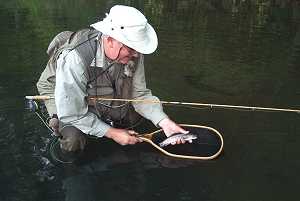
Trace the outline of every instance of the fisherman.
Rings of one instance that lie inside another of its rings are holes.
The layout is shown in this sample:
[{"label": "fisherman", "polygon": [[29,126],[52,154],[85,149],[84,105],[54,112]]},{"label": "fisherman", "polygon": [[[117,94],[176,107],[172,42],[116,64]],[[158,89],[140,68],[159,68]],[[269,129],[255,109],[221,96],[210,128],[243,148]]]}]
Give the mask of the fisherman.
[{"label": "fisherman", "polygon": [[51,117],[49,124],[55,132],[59,133],[61,149],[68,152],[82,151],[87,143],[87,135],[110,138],[121,145],[135,144],[142,141],[135,136],[136,132],[124,125],[132,125],[138,122],[139,115],[149,120],[157,127],[161,127],[167,136],[177,133],[188,133],[168,117],[163,111],[161,104],[157,103],[125,102],[110,100],[91,99],[93,97],[158,101],[157,97],[153,96],[150,90],[146,88],[144,69],[144,54],[151,54],[156,50],[158,43],[156,32],[141,12],[132,7],[120,5],[112,7],[104,19],[91,25],[89,29],[84,29],[77,32],[63,32],[55,37],[50,44],[47,52],[51,57],[37,84],[40,95],[54,96],[55,100],[49,100],[45,101],[48,112]]}]

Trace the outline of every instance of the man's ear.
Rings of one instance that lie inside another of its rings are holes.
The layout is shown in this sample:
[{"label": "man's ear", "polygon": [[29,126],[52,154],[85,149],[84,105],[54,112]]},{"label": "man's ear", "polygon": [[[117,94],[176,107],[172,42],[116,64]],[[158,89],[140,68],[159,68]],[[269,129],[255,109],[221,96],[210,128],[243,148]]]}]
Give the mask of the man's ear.
[{"label": "man's ear", "polygon": [[122,46],[122,43],[121,43],[113,38],[109,36],[108,35],[105,39],[107,44],[107,47],[111,49],[119,50]]},{"label": "man's ear", "polygon": [[104,38],[104,47],[105,53],[107,57],[113,60],[117,59],[118,56],[121,48],[122,47],[122,43],[119,42],[113,38],[109,36],[108,36]]},{"label": "man's ear", "polygon": [[109,36],[105,38],[107,46],[110,48],[113,48],[114,46],[114,42],[115,42],[113,38]]}]

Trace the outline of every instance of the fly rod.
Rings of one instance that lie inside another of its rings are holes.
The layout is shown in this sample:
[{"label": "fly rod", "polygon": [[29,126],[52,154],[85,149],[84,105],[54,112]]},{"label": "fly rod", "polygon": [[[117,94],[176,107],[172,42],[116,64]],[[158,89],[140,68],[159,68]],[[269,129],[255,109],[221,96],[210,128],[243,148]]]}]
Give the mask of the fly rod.
[{"label": "fly rod", "polygon": [[[190,106],[205,107],[213,109],[213,108],[232,109],[238,109],[252,111],[263,111],[282,112],[291,112],[300,113],[300,110],[296,109],[283,108],[263,107],[252,106],[232,105],[220,104],[200,103],[188,102],[168,101],[153,100],[133,99],[125,99],[107,98],[93,97],[89,97],[87,98],[91,100],[110,101],[121,101],[125,102],[142,103],[153,104],[157,103],[164,104],[170,104],[179,105]],[[48,96],[42,96],[36,95],[38,96],[27,96],[24,98],[31,100],[45,100],[54,99],[54,97]]]}]

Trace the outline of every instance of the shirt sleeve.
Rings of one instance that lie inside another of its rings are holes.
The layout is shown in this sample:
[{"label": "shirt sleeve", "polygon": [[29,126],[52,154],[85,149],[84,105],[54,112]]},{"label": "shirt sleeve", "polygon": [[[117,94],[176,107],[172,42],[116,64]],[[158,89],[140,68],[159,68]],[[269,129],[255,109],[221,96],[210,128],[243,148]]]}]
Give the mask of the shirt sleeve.
[{"label": "shirt sleeve", "polygon": [[[144,57],[145,56],[141,55],[137,63],[136,70],[133,77],[133,97],[134,99],[159,101],[159,99],[155,96],[153,96],[151,90],[147,89],[146,84],[144,66]],[[153,124],[157,126],[160,121],[168,117],[163,111],[162,105],[159,103],[149,103],[137,102],[133,102],[133,105],[136,111],[145,118],[151,120]]]},{"label": "shirt sleeve", "polygon": [[56,79],[55,96],[55,102],[57,109],[57,114],[59,118],[63,125],[70,124],[74,126],[83,132],[83,133],[100,137],[103,137],[107,131],[111,127],[102,121],[93,113],[88,111],[88,105],[85,98],[88,94],[86,88],[88,79],[87,77],[86,68],[75,50],[69,52],[65,51],[62,53],[57,61]]},{"label": "shirt sleeve", "polygon": [[[38,90],[39,94],[42,95],[53,97],[54,97],[55,79],[55,70],[51,68],[47,65],[47,66],[42,73],[36,85]],[[52,115],[57,113],[54,99],[50,99],[48,100],[44,100],[45,105],[47,109],[49,116],[51,117]]]}]

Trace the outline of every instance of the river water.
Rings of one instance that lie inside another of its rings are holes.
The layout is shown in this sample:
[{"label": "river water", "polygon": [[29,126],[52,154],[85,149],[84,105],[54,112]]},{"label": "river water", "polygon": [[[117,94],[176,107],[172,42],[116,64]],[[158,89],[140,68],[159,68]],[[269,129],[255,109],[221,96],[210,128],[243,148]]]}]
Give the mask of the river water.
[{"label": "river water", "polygon": [[80,166],[57,164],[49,159],[47,148],[52,141],[48,131],[34,113],[24,109],[24,96],[37,93],[35,84],[47,61],[46,49],[52,37],[60,31],[84,28],[102,18],[112,5],[119,4],[131,5],[143,11],[156,30],[159,38],[159,48],[155,53],[145,57],[147,85],[161,100],[287,108],[300,109],[300,92],[299,88],[300,74],[300,7],[298,1],[281,1],[181,0],[125,0],[121,1],[113,0],[106,1],[96,0],[50,0],[14,0],[6,1],[0,0],[0,56],[2,64],[0,70],[0,201],[58,201],[85,200],[140,201],[163,200],[198,201],[202,200],[221,201],[274,201],[297,200],[300,181],[299,171],[300,116],[295,113],[260,112],[218,109],[206,109],[165,106],[165,110],[172,119],[179,123],[199,124],[213,127],[222,133],[225,141],[224,151],[220,157],[211,161],[193,161],[177,160],[164,156],[153,149],[144,152],[139,146],[129,146],[123,147],[110,143],[98,149],[100,156]]}]

